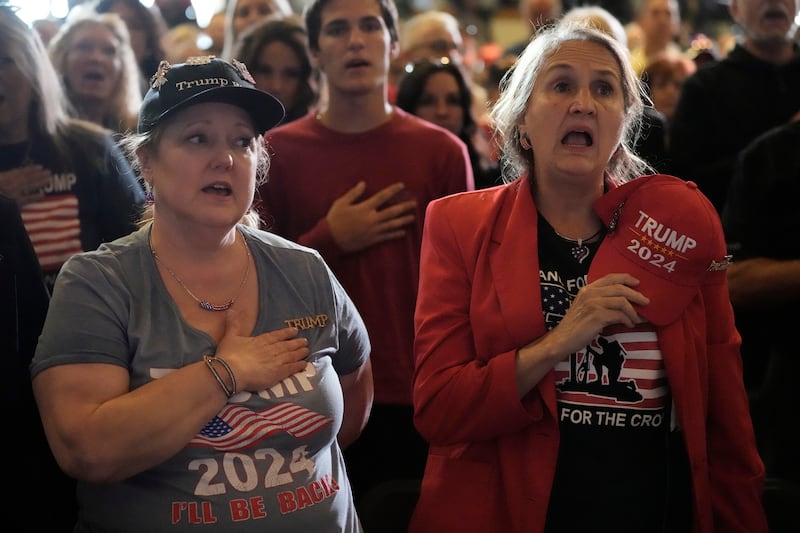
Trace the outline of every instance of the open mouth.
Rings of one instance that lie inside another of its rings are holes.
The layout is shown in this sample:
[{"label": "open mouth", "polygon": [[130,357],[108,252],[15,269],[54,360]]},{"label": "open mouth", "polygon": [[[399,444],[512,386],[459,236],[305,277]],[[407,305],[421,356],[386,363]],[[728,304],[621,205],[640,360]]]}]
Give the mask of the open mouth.
[{"label": "open mouth", "polygon": [[230,186],[223,184],[214,184],[207,186],[202,189],[203,192],[223,196],[229,196],[232,194],[232,190]]},{"label": "open mouth", "polygon": [[766,10],[763,15],[765,20],[776,21],[787,21],[787,14],[782,10],[773,8],[769,8],[771,9]]},{"label": "open mouth", "polygon": [[101,82],[105,80],[105,76],[103,73],[96,71],[86,71],[82,73],[81,78],[86,81],[91,82]]},{"label": "open mouth", "polygon": [[570,146],[579,146],[588,147],[593,145],[593,141],[592,136],[588,133],[584,131],[571,131],[563,137],[561,143]]},{"label": "open mouth", "polygon": [[360,60],[353,60],[346,63],[346,68],[356,68],[365,67],[369,66],[369,64],[366,60],[362,60],[358,59]]}]

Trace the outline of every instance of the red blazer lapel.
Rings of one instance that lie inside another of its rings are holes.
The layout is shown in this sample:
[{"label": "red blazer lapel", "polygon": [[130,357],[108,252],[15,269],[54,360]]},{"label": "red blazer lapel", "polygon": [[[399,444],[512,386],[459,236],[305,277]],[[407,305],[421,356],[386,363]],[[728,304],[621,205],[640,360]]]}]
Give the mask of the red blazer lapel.
[{"label": "red blazer lapel", "polygon": [[503,320],[515,344],[521,346],[530,342],[544,332],[544,323],[539,282],[539,266],[537,246],[537,215],[530,192],[530,187],[526,178],[520,178],[510,189],[510,193],[504,200],[505,204],[492,232],[492,246],[489,252],[489,258]]},{"label": "red blazer lapel", "polygon": [[[504,205],[492,233],[492,246],[489,252],[489,259],[503,322],[516,346],[524,346],[545,333],[546,329],[543,312],[539,273],[538,247],[538,217],[532,197],[528,179],[523,177],[511,186]],[[545,376],[537,387],[549,411],[556,418],[555,377],[552,371]]]}]

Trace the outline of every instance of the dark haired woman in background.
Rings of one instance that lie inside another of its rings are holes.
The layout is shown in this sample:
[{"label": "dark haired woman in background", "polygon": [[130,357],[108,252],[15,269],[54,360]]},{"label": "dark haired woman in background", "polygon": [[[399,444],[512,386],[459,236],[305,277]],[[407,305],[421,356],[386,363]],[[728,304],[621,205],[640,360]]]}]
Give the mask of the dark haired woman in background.
[{"label": "dark haired woman in background", "polygon": [[305,115],[316,103],[318,95],[318,85],[307,48],[307,33],[302,23],[295,16],[283,18],[271,18],[258,23],[242,34],[234,50],[233,57],[245,64],[253,75],[257,87],[275,96],[285,106],[286,114],[283,123],[290,122]]},{"label": "dark haired woman in background", "polygon": [[476,189],[490,187],[501,183],[499,168],[478,150],[478,144],[486,141],[482,138],[472,111],[472,93],[465,76],[459,66],[448,61],[437,61],[423,60],[406,67],[406,74],[399,83],[396,104],[402,109],[448,130],[457,136],[466,144],[472,166]]}]

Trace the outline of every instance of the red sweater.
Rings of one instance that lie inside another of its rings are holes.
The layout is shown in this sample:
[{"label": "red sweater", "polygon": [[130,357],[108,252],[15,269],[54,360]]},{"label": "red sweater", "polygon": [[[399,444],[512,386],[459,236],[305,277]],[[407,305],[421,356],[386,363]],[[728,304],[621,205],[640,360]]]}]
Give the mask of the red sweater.
[{"label": "red sweater", "polygon": [[[450,133],[395,108],[392,119],[374,130],[356,134],[339,133],[324,127],[311,114],[268,132],[267,140],[272,158],[268,182],[259,188],[261,216],[269,230],[309,247],[319,250],[356,305],[366,324],[372,345],[371,356],[376,403],[410,405],[413,368],[413,315],[416,299],[420,246],[425,210],[429,202],[446,195],[474,189],[470,163],[464,143]],[[356,253],[344,254],[333,239],[325,217],[332,203],[362,179],[368,186],[362,198],[366,198],[389,185],[400,181],[405,183],[408,196],[417,200],[416,224],[401,238],[382,243]]]},{"label": "red sweater", "polygon": [[[416,331],[415,422],[422,435],[431,443],[422,489],[410,529],[412,533],[448,531],[469,532],[542,532],[559,449],[559,434],[554,373],[550,372],[521,402],[516,388],[515,351],[545,334],[537,250],[537,216],[526,178],[513,184],[451,197],[432,204],[428,211],[421,258],[421,276],[415,322]],[[725,277],[716,285],[702,287],[679,321],[657,330],[666,373],[691,464],[694,532],[763,532],[768,529],[761,503],[763,466],[757,452],[741,372],[739,350],[740,338],[735,327]]]}]

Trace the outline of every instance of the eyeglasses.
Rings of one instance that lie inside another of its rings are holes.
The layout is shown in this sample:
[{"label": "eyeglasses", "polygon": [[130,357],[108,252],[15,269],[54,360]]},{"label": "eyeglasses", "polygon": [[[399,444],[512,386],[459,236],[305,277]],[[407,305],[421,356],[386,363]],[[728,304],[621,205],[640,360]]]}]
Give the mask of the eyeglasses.
[{"label": "eyeglasses", "polygon": [[117,47],[108,44],[85,41],[79,41],[71,48],[70,52],[82,57],[90,56],[94,54],[96,50],[99,50],[102,56],[114,59],[118,53]]},{"label": "eyeglasses", "polygon": [[457,64],[448,56],[445,56],[437,58],[426,58],[407,63],[404,67],[405,74],[410,74],[423,65],[427,66],[430,65],[434,67],[444,68],[450,65],[456,66]]},{"label": "eyeglasses", "polygon": [[421,43],[412,47],[411,50],[414,51],[425,49],[430,50],[435,53],[431,55],[448,56],[454,52],[461,53],[460,46],[453,42],[445,39],[438,39],[431,41]]}]

